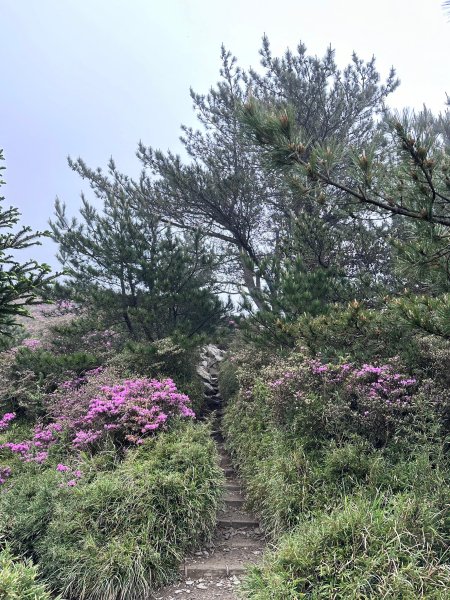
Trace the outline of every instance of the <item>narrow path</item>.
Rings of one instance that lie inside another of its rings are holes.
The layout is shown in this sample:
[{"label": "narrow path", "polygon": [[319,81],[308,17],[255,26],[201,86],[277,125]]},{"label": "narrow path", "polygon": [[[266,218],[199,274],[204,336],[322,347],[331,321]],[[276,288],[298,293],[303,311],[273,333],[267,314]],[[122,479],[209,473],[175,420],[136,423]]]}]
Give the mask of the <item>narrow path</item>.
[{"label": "narrow path", "polygon": [[202,550],[187,558],[181,569],[179,582],[156,593],[156,600],[172,600],[189,598],[193,600],[238,600],[237,590],[241,579],[245,572],[246,565],[257,562],[261,558],[264,547],[264,538],[257,519],[246,511],[240,482],[231,464],[230,458],[225,448],[221,430],[221,416],[222,404],[218,388],[218,376],[219,364],[223,357],[222,353],[217,347],[209,345],[204,350],[198,371],[204,383],[207,405],[207,409],[215,414],[215,425],[213,434],[219,450],[221,467],[223,468],[226,480],[223,502],[224,509],[219,513],[216,532],[210,545]]}]

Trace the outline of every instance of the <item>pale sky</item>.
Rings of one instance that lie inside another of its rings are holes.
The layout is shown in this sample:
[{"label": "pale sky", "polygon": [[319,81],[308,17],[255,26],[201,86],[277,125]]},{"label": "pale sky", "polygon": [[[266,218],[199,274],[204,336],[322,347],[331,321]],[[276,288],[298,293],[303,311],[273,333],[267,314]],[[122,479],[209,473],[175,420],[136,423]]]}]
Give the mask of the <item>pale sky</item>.
[{"label": "pale sky", "polygon": [[[442,8],[441,0],[282,0],[269,2],[260,0],[0,0],[0,148],[4,149],[7,185],[2,190],[8,204],[18,205],[23,215],[23,222],[37,229],[46,229],[56,194],[75,212],[79,205],[79,192],[88,187],[67,167],[66,156],[83,157],[91,167],[104,166],[112,155],[121,171],[136,175],[140,168],[135,153],[138,140],[158,148],[179,150],[179,124],[195,125],[189,94],[190,85],[198,92],[206,92],[218,79],[220,47],[222,43],[236,55],[242,67],[258,66],[262,34],[267,33],[275,56],[303,41],[311,54],[323,55],[329,45],[335,48],[337,63],[343,66],[349,63],[353,49],[364,60],[376,55],[378,68],[384,77],[392,65],[403,83],[391,99],[390,106],[420,108],[424,103],[436,113],[443,109],[447,91],[450,95],[450,23]],[[34,252],[35,258],[55,264],[55,246],[50,241]]]}]

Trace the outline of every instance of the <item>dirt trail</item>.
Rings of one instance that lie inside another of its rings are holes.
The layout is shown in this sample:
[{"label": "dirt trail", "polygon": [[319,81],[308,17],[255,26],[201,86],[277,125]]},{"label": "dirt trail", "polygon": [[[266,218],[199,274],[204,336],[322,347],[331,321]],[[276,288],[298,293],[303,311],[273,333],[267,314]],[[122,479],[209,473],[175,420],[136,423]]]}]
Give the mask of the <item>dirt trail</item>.
[{"label": "dirt trail", "polygon": [[205,348],[198,371],[204,383],[208,409],[216,414],[216,425],[213,435],[217,443],[220,455],[220,464],[224,471],[226,480],[223,503],[225,509],[219,513],[216,532],[209,546],[187,558],[181,568],[179,582],[156,593],[156,600],[178,600],[182,599],[201,600],[237,600],[240,581],[245,572],[246,565],[260,561],[265,543],[257,519],[245,510],[241,485],[225,448],[221,431],[221,415],[222,403],[218,388],[218,370],[223,354],[217,347],[210,345]]}]

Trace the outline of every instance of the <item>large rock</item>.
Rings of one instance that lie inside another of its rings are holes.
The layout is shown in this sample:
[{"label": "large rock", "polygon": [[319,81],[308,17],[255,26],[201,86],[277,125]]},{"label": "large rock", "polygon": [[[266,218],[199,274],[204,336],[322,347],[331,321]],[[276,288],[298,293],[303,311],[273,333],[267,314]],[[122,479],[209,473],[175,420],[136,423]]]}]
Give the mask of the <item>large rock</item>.
[{"label": "large rock", "polygon": [[207,353],[215,362],[219,362],[223,360],[225,352],[216,346],[212,344],[208,344],[205,349]]},{"label": "large rock", "polygon": [[201,364],[201,365],[198,366],[196,371],[197,373],[203,381],[207,383],[211,383],[211,379],[212,375],[211,374],[207,369],[207,367],[206,367]]},{"label": "large rock", "polygon": [[217,395],[217,386],[214,386],[207,382],[204,382],[204,392],[206,396],[213,396]]}]

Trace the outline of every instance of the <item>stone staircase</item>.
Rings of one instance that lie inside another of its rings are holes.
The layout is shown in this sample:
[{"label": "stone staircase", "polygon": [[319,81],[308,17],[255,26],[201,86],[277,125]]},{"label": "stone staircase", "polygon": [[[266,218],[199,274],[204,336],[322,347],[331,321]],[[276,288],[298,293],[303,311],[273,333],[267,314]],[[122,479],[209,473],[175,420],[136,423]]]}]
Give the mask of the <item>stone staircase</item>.
[{"label": "stone staircase", "polygon": [[216,532],[210,545],[186,559],[180,570],[180,582],[156,593],[157,600],[171,600],[189,598],[195,600],[234,600],[238,598],[236,591],[248,564],[255,563],[261,558],[264,547],[264,538],[257,519],[246,510],[240,482],[225,448],[221,430],[221,420],[222,404],[218,387],[219,364],[223,357],[223,352],[215,346],[207,345],[203,351],[198,371],[205,385],[206,410],[214,415],[214,430],[213,435],[219,451],[220,463],[225,475],[225,484],[223,502],[223,510],[219,512]]}]

